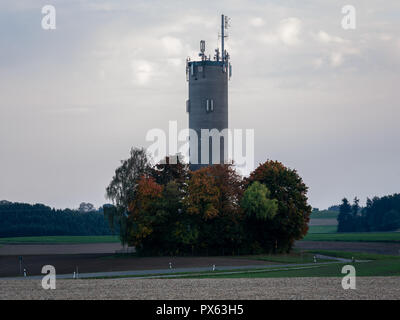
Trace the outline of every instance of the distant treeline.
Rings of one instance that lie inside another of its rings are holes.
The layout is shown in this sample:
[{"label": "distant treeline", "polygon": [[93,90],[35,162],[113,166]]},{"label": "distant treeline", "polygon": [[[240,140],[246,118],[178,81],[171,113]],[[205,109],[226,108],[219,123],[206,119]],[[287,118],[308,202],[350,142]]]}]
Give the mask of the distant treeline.
[{"label": "distant treeline", "polygon": [[77,235],[108,235],[112,234],[108,222],[104,217],[102,210],[87,212],[81,212],[77,210],[65,209],[63,210],[53,209],[42,204],[35,204],[35,205],[20,203],[13,203],[5,201],[0,201],[0,237],[37,236]]},{"label": "distant treeline", "polygon": [[400,229],[400,194],[395,194],[382,197],[375,197],[372,199],[367,199],[366,207],[361,208],[359,204],[359,199],[355,198],[352,205],[345,197],[342,201],[340,207],[340,212],[338,216],[338,232],[360,232],[383,231],[394,231]]}]

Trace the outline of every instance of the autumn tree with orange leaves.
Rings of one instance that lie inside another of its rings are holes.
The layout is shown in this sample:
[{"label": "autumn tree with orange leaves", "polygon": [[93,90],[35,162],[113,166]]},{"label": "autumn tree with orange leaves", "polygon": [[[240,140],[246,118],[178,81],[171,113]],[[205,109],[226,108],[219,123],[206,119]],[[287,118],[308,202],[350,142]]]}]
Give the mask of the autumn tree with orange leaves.
[{"label": "autumn tree with orange leaves", "polygon": [[285,167],[282,163],[275,161],[268,161],[258,167],[245,179],[238,175],[232,165],[213,165],[194,171],[178,157],[176,162],[167,157],[162,163],[152,166],[143,161],[145,155],[141,150],[133,152],[129,165],[124,165],[115,172],[124,172],[117,175],[108,189],[110,197],[118,204],[120,199],[130,199],[126,209],[122,204],[114,210],[120,212],[126,221],[126,234],[123,238],[141,254],[150,255],[227,255],[269,252],[290,252],[295,241],[302,238],[307,232],[311,208],[307,202],[307,187],[295,170]]},{"label": "autumn tree with orange leaves", "polygon": [[130,243],[135,246],[138,252],[145,254],[161,255],[165,254],[176,255],[182,254],[186,252],[192,252],[198,238],[198,231],[191,217],[187,215],[183,208],[183,202],[184,198],[187,193],[187,185],[189,177],[189,172],[188,165],[183,163],[182,159],[178,157],[177,162],[172,162],[168,156],[163,162],[158,164],[152,168],[147,176],[144,176],[139,180],[135,199],[131,204],[129,208],[129,215]]},{"label": "autumn tree with orange leaves", "polygon": [[157,204],[162,195],[162,186],[156,183],[154,178],[143,175],[139,180],[137,185],[136,196],[129,206],[128,227],[129,233],[128,244],[135,246],[139,251],[148,237],[154,232],[154,225],[156,225],[158,221],[158,215],[157,217],[158,209]]},{"label": "autumn tree with orange leaves", "polygon": [[187,197],[184,200],[187,213],[195,219],[199,228],[199,234],[198,247],[201,252],[221,254],[238,252],[239,247],[243,239],[243,232],[242,225],[243,215],[240,206],[240,200],[243,191],[241,178],[235,171],[232,165],[214,165],[192,172],[188,185]]}]

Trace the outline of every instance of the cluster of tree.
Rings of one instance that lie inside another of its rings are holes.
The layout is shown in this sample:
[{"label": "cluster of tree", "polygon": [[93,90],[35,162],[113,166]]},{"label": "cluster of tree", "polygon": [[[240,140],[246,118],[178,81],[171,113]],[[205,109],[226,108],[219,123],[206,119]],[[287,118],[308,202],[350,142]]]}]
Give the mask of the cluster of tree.
[{"label": "cluster of tree", "polygon": [[322,210],[318,209],[320,208],[313,207],[312,209],[312,213],[327,212],[339,212],[340,210],[340,205],[335,205],[328,207],[328,209]]},{"label": "cluster of tree", "polygon": [[65,210],[56,210],[42,204],[36,204],[34,205],[22,203],[14,203],[6,201],[0,201],[0,237],[35,236],[77,235],[110,235],[112,232],[107,221],[104,217],[102,210],[86,212],[81,212],[77,210],[63,209]]},{"label": "cluster of tree", "polygon": [[162,163],[152,166],[145,151],[141,149],[132,149],[129,159],[122,161],[107,189],[107,195],[115,205],[104,208],[105,215],[109,218],[111,227],[119,225],[122,244],[134,245],[139,253],[152,255],[181,254],[236,254],[290,251],[295,240],[300,239],[307,233],[311,208],[307,203],[307,188],[295,170],[288,169],[279,162],[268,161],[261,165],[245,179],[236,173],[232,165],[214,165],[190,172],[189,166],[179,157],[167,157]]},{"label": "cluster of tree", "polygon": [[78,211],[82,213],[95,212],[97,211],[93,204],[89,203],[82,202],[79,206]]},{"label": "cluster of tree", "polygon": [[360,232],[383,231],[392,231],[400,229],[400,194],[395,194],[382,197],[374,197],[372,200],[367,198],[366,207],[361,208],[359,204],[359,199],[355,197],[353,204],[350,204],[348,200],[344,198],[340,207],[340,212],[338,216],[338,232]]},{"label": "cluster of tree", "polygon": [[334,211],[339,212],[340,210],[340,205],[333,205],[327,208],[329,209],[326,210],[330,211]]}]

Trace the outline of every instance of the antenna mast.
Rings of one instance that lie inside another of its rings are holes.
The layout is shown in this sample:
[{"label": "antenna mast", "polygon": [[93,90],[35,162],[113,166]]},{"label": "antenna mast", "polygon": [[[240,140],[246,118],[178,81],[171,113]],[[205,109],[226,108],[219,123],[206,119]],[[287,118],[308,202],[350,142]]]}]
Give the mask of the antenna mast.
[{"label": "antenna mast", "polygon": [[[225,29],[228,29],[229,25],[229,19],[226,15],[221,15],[221,48],[222,52],[221,52],[223,72],[229,72],[229,80],[230,78],[232,73],[232,69],[231,65],[229,61],[230,57],[228,53],[226,51],[224,41],[225,43],[225,38],[229,36],[225,34]],[[218,51],[217,53],[217,60],[218,58]]]},{"label": "antenna mast", "polygon": [[229,20],[231,20],[227,17],[229,16],[221,15],[221,53],[222,61],[224,62],[229,59],[229,56],[225,50],[225,43],[224,45],[225,40],[228,36],[229,35],[225,35],[225,30],[228,29],[229,25]]},{"label": "antenna mast", "polygon": [[224,63],[225,59],[224,42],[225,34],[224,36],[225,24],[225,17],[222,13],[221,18],[221,48],[222,60]]}]

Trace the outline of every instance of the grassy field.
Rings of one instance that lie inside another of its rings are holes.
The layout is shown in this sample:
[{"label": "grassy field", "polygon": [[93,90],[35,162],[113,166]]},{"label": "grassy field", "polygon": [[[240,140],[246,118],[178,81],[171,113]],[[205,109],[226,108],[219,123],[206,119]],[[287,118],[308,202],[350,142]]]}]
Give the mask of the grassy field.
[{"label": "grassy field", "polygon": [[119,242],[119,236],[43,236],[41,237],[20,237],[4,238],[0,238],[0,244],[7,244],[14,243],[12,244],[18,243],[16,244],[22,243],[39,244],[49,244],[53,243],[57,244],[70,243],[68,244],[75,243],[73,244],[86,243],[114,243]]},{"label": "grassy field", "polygon": [[[199,276],[207,276],[211,275],[211,276],[215,275],[231,273],[258,273],[267,272],[267,270],[273,270],[284,269],[289,270],[296,269],[300,268],[295,266],[290,266],[284,267],[277,265],[276,267],[270,268],[259,268],[243,269],[221,270],[196,272],[182,272],[160,273],[156,273],[133,275],[109,276],[90,277],[90,278],[81,277],[81,279],[104,279],[137,278],[141,278],[145,277],[152,278],[159,278],[157,277],[166,278],[191,278]],[[315,268],[321,266],[318,264],[308,266],[304,266],[304,268]]]},{"label": "grassy field", "polygon": [[[294,267],[288,269],[283,267],[281,270],[263,271],[257,272],[239,271],[235,273],[228,274],[226,273],[201,275],[195,276],[185,276],[185,278],[276,278],[299,277],[341,277],[345,276],[341,272],[343,266],[350,263],[336,263],[338,264],[316,265],[314,267],[298,269]],[[400,276],[400,257],[396,256],[381,255],[375,254],[364,254],[347,252],[329,251],[314,251],[322,254],[326,254],[346,258],[356,257],[354,258],[359,259],[372,260],[368,262],[360,262],[352,263],[356,270],[356,276]]]},{"label": "grassy field", "polygon": [[[337,241],[360,242],[400,242],[400,232],[360,233],[335,233],[336,226],[311,226],[307,235],[303,240],[310,241]],[[53,243],[57,244],[68,243],[115,243],[119,242],[118,236],[44,236],[42,237],[22,237],[0,238],[0,244],[21,243],[29,243],[36,244],[34,243],[48,244]]]},{"label": "grassy field", "polygon": [[[294,269],[259,272],[247,272],[231,274],[223,274],[202,276],[198,276],[195,278],[278,278],[301,277],[342,277],[345,275],[340,272],[345,264],[330,264],[328,265],[324,265],[313,268]],[[356,276],[400,276],[400,260],[394,260],[392,261],[376,261],[361,263],[355,263],[353,264],[356,269]]]},{"label": "grassy field", "polygon": [[[313,263],[314,259],[313,261],[314,254],[310,252],[293,251],[289,254],[285,254],[263,255],[257,255],[243,256],[243,258],[248,259],[253,259],[262,261],[275,263],[280,264],[296,264]],[[319,260],[319,262],[324,262],[325,261]]]},{"label": "grassy field", "polygon": [[356,252],[350,252],[330,250],[310,250],[306,252],[310,253],[308,254],[313,254],[318,253],[322,255],[327,255],[327,256],[343,258],[347,259],[351,259],[353,258],[357,260],[383,260],[400,259],[400,256],[387,255],[370,253]]},{"label": "grassy field", "polygon": [[337,226],[331,225],[327,225],[325,226],[310,226],[309,229],[308,234],[326,233],[336,233],[337,231]]},{"label": "grassy field", "polygon": [[339,213],[340,212],[334,211],[323,210],[321,211],[312,212],[310,216],[311,219],[336,219]]},{"label": "grassy field", "polygon": [[358,242],[400,242],[400,232],[382,232],[378,233],[372,232],[370,233],[309,233],[305,236],[303,240],[310,241],[337,241]]},{"label": "grassy field", "polygon": [[[400,276],[400,256],[348,252],[321,250],[302,252],[294,252],[290,254],[248,256],[243,258],[250,258],[263,261],[276,263],[276,266],[272,266],[268,268],[221,270],[198,272],[175,272],[172,274],[154,274],[123,276],[98,277],[98,279],[119,278],[137,278],[145,276],[155,278],[169,278],[173,279],[180,278],[196,279],[211,278],[275,278],[298,277],[341,277],[345,276],[341,272],[343,266],[350,264],[355,266],[357,276]],[[312,263],[314,254],[318,253],[334,257],[338,257],[350,259],[354,257],[357,260],[364,260],[363,262],[349,263],[336,262],[331,260],[320,260],[316,263]],[[325,261],[329,261],[329,264],[324,264]],[[309,265],[296,265],[307,263]]]},{"label": "grassy field", "polygon": [[[231,273],[254,273],[271,272],[270,269],[275,270],[284,268],[286,270],[296,268],[300,268],[295,264],[310,264],[310,266],[305,266],[301,268],[315,268],[319,266],[319,263],[332,262],[331,260],[318,259],[318,263],[314,264],[314,252],[304,252],[297,250],[295,250],[289,254],[261,255],[256,255],[240,256],[244,259],[264,261],[266,265],[277,265],[272,268],[257,268],[245,269],[221,270],[198,272],[173,272],[173,277],[171,274],[171,278],[176,278],[176,276],[190,277],[202,275],[203,276]],[[168,274],[162,273],[164,274],[153,274],[121,276],[106,276],[96,277],[96,279],[131,278],[137,278],[145,276],[148,277],[155,277],[160,276],[169,278]],[[127,255],[120,255],[117,257],[122,257]],[[289,265],[293,263],[293,267]],[[112,258],[111,256],[106,258]],[[234,258],[238,258],[236,255]]]},{"label": "grassy field", "polygon": [[[267,263],[275,264],[289,264],[294,263],[292,264],[312,263],[314,255],[310,250],[310,252],[306,252],[295,249],[289,254],[267,254],[253,255],[231,256],[224,256],[230,258],[235,258],[235,259],[239,258],[243,259],[265,261],[267,265]],[[101,259],[115,259],[136,258],[140,258],[136,253],[130,253],[128,254],[114,254]],[[323,262],[321,259],[319,262]],[[325,261],[331,261],[330,259]]]}]

